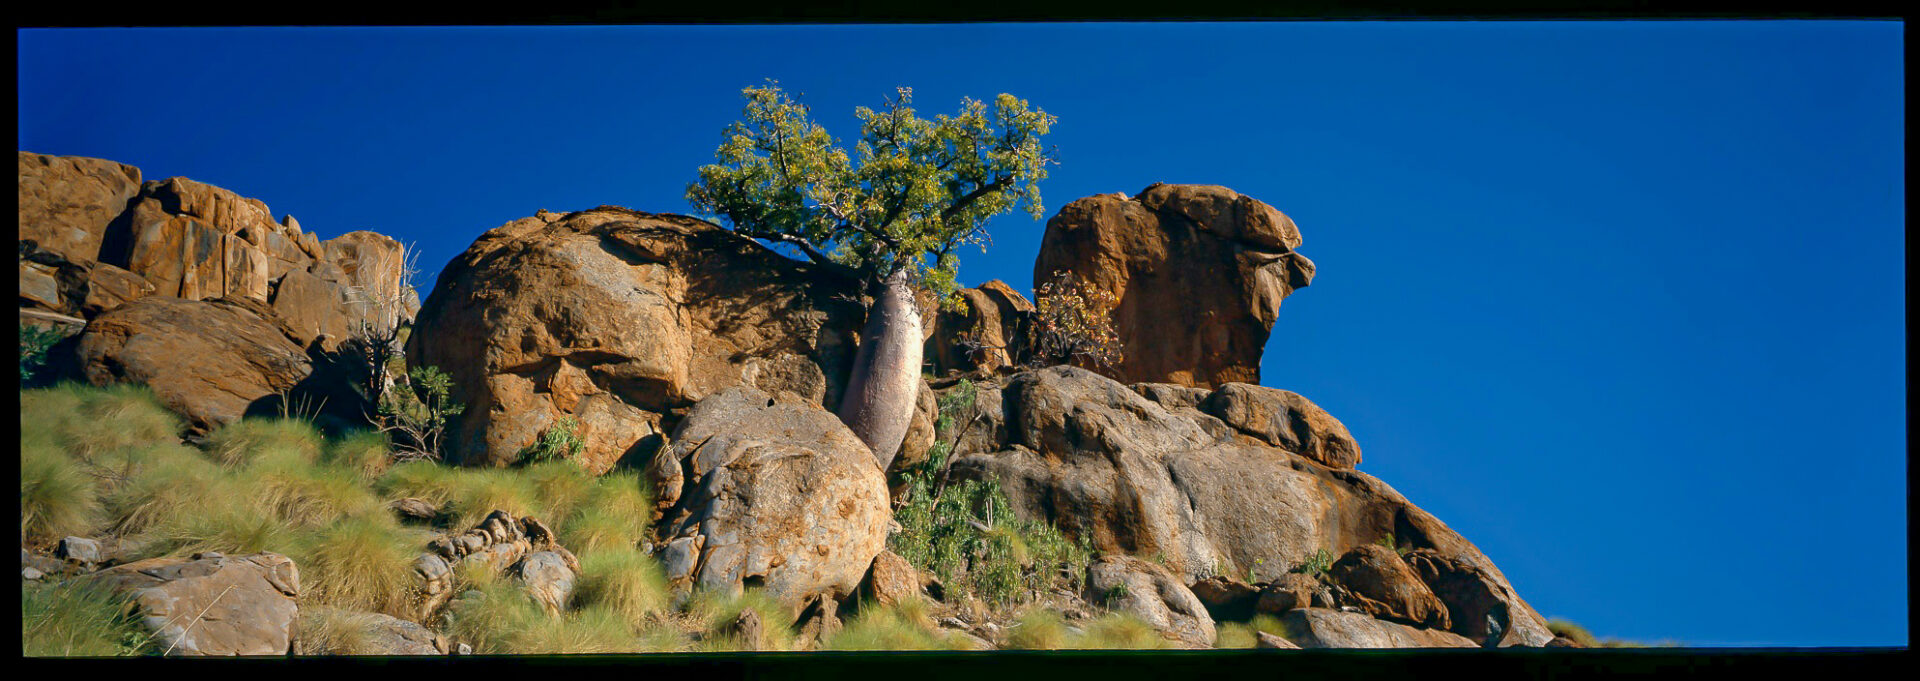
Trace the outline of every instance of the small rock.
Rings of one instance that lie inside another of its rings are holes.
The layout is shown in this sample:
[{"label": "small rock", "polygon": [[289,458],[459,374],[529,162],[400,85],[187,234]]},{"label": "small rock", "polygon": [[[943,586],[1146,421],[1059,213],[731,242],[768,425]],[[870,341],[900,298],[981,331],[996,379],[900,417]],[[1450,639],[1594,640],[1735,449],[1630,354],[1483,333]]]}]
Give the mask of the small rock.
[{"label": "small rock", "polygon": [[24,580],[33,581],[37,581],[43,578],[45,574],[39,570],[32,567],[24,567],[21,571],[21,575]]},{"label": "small rock", "polygon": [[1256,632],[1256,648],[1263,649],[1299,649],[1299,646],[1283,638],[1264,632]]},{"label": "small rock", "polygon": [[438,509],[424,500],[416,498],[405,498],[392,501],[388,507],[404,519],[408,519],[420,521],[432,521],[438,514]]},{"label": "small rock", "polygon": [[97,564],[102,561],[104,554],[100,545],[96,540],[72,536],[62,538],[55,553],[61,558],[85,565]]},{"label": "small rock", "polygon": [[462,642],[464,643],[459,643],[455,649],[456,654],[464,656],[473,654],[473,649],[469,644]]},{"label": "small rock", "polygon": [[732,631],[739,636],[742,644],[747,650],[764,650],[765,646],[763,624],[757,611],[747,607],[743,610],[732,625]]}]

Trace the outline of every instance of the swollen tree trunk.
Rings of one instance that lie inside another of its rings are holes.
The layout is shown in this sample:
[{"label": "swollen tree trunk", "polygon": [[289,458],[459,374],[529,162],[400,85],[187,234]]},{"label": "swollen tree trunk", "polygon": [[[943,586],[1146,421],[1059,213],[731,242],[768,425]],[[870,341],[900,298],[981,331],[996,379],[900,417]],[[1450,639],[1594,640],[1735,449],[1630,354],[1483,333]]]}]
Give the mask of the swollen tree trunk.
[{"label": "swollen tree trunk", "polygon": [[896,273],[884,282],[869,312],[838,416],[872,451],[881,469],[885,471],[899,451],[914,411],[921,374],[923,343],[922,320],[912,288],[903,273]]}]

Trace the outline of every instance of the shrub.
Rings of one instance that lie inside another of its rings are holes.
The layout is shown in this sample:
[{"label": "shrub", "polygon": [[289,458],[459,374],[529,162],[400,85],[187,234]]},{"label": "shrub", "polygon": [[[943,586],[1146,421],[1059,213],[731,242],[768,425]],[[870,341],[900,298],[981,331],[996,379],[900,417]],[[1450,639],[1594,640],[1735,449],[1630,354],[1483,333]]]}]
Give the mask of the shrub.
[{"label": "shrub", "polygon": [[1085,285],[1067,271],[1055,271],[1050,280],[1037,287],[1035,293],[1036,307],[1029,330],[1029,366],[1035,368],[1079,362],[1098,367],[1113,367],[1123,360],[1122,344],[1112,325],[1111,312],[1119,302],[1111,292]]},{"label": "shrub", "polygon": [[450,398],[452,378],[435,367],[423,366],[411,370],[404,381],[396,381],[381,394],[377,404],[377,425],[382,432],[388,434],[395,447],[397,457],[403,459],[439,459],[446,420],[461,413],[465,408]]},{"label": "shrub", "polygon": [[20,329],[20,374],[22,385],[27,384],[36,378],[41,369],[46,365],[49,350],[67,335],[55,329],[36,325],[21,324]]},{"label": "shrub", "polygon": [[1012,512],[1010,503],[994,481],[971,480],[949,485],[946,474],[953,431],[960,418],[973,408],[974,390],[971,382],[963,382],[942,399],[936,425],[936,443],[923,462],[903,474],[907,489],[894,517],[903,530],[889,537],[889,547],[922,571],[937,575],[951,593],[973,595],[1001,606],[1023,600],[1058,584],[1078,591],[1092,553],[1090,541],[1072,542],[1048,523],[1020,521]]},{"label": "shrub", "polygon": [[528,460],[536,462],[570,460],[576,458],[584,447],[584,442],[575,432],[578,427],[577,421],[572,416],[565,416],[557,420],[543,432],[537,442],[522,454]]},{"label": "shrub", "polygon": [[30,657],[119,656],[157,653],[149,637],[130,613],[127,599],[114,593],[102,583],[88,580],[68,580],[57,583],[22,582],[22,601],[23,655]]},{"label": "shrub", "polygon": [[1335,557],[1326,548],[1320,548],[1308,557],[1305,561],[1291,569],[1290,572],[1316,576],[1326,573],[1335,561]]}]

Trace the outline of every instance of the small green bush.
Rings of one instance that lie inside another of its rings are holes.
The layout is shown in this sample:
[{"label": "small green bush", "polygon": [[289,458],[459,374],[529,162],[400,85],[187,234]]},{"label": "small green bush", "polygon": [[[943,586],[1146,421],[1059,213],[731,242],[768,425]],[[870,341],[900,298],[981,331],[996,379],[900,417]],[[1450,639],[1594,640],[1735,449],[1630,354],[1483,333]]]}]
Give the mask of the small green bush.
[{"label": "small green bush", "polygon": [[20,329],[20,374],[22,385],[27,384],[36,378],[41,369],[46,365],[50,349],[67,335],[55,329],[35,325],[21,324]]},{"label": "small green bush", "polygon": [[258,465],[308,466],[318,461],[325,441],[320,432],[308,421],[302,419],[249,417],[219,428],[209,435],[205,446],[208,453],[213,459],[231,468],[241,468]]},{"label": "small green bush", "polygon": [[408,616],[416,584],[411,568],[413,561],[432,537],[429,532],[401,526],[387,513],[363,512],[304,534],[284,550],[300,566],[303,602],[356,611],[377,612],[403,618]]},{"label": "small green bush", "polygon": [[522,455],[527,459],[536,462],[571,460],[577,458],[584,446],[584,441],[575,433],[579,424],[572,416],[565,416],[557,420],[544,431],[537,442]]},{"label": "small green bush", "polygon": [[452,381],[450,376],[434,366],[414,367],[402,381],[396,381],[377,401],[378,422],[382,431],[388,433],[398,457],[405,459],[439,459],[442,441],[448,420],[462,412],[465,407],[451,399]]},{"label": "small green bush", "polygon": [[1289,572],[1316,576],[1326,573],[1335,561],[1335,556],[1328,550],[1324,548],[1318,549],[1299,565],[1292,568]]},{"label": "small green bush", "polygon": [[925,461],[904,473],[907,490],[895,517],[903,530],[889,537],[889,547],[919,569],[937,575],[952,593],[974,595],[993,604],[1006,605],[1025,600],[1055,585],[1078,591],[1092,553],[1090,541],[1073,542],[1048,523],[1022,521],[1013,514],[1009,500],[993,480],[949,483],[944,479],[951,433],[961,417],[973,408],[975,391],[971,383],[964,381],[941,399],[935,444]]},{"label": "small green bush", "polygon": [[344,434],[326,444],[322,459],[327,464],[352,471],[363,481],[375,480],[389,468],[392,456],[385,436],[375,431],[356,430]]},{"label": "small green bush", "polygon": [[82,469],[80,464],[62,452],[46,446],[23,447],[21,451],[21,530],[23,538],[39,544],[54,541],[65,535],[89,535],[102,521],[97,482]]},{"label": "small green bush", "polygon": [[582,607],[602,607],[618,615],[637,630],[670,608],[670,590],[658,562],[631,546],[577,551],[581,569],[573,598]]}]

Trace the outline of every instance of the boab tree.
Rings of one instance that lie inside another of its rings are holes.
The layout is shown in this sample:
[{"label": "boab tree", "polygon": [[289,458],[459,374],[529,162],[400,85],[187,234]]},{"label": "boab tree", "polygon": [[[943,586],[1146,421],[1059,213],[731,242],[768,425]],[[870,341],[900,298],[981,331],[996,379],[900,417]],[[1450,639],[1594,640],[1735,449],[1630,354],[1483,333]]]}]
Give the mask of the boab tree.
[{"label": "boab tree", "polygon": [[698,210],[721,217],[738,234],[790,246],[831,273],[857,282],[868,304],[868,316],[838,415],[873,451],[883,469],[899,449],[913,411],[921,367],[922,322],[913,293],[918,286],[931,289],[945,301],[954,301],[958,245],[988,243],[983,227],[989,218],[1021,207],[1038,221],[1043,212],[1038,186],[1054,156],[1039,143],[1056,119],[1012,95],[1000,94],[992,104],[964,98],[957,115],[921,119],[911,107],[911,89],[904,88],[879,111],[859,106],[860,134],[853,158],[796,102],[772,82],[745,90],[744,120],[728,126],[715,164],[703,166],[686,196]]}]

